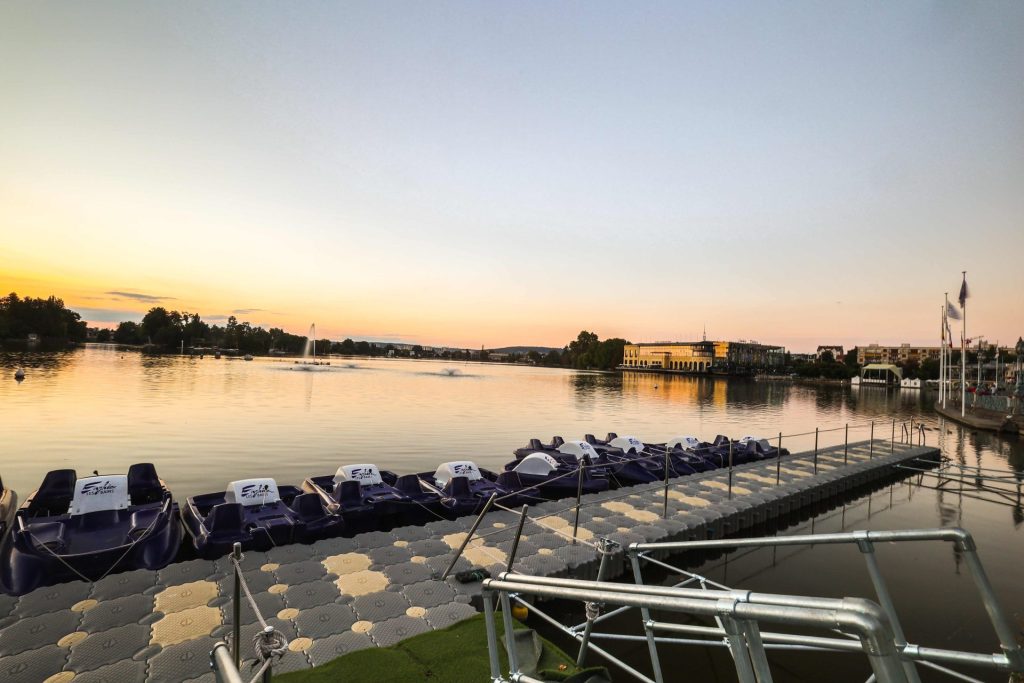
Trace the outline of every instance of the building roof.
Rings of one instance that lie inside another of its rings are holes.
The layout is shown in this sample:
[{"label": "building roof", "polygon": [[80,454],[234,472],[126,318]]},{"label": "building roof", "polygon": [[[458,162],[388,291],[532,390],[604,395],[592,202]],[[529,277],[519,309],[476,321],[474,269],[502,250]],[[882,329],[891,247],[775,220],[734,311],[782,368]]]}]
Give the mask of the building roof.
[{"label": "building roof", "polygon": [[862,370],[883,370],[900,371],[900,369],[897,365],[891,364],[871,363],[873,364],[868,364],[863,367]]}]

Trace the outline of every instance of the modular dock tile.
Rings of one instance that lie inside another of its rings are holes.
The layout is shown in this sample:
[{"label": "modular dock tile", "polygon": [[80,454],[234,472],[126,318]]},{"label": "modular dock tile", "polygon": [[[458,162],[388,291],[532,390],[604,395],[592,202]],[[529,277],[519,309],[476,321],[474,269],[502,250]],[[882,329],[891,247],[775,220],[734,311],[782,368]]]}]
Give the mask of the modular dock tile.
[{"label": "modular dock tile", "polygon": [[397,546],[393,544],[367,550],[366,553],[371,559],[372,563],[383,567],[408,561],[415,554],[406,546]]},{"label": "modular dock tile", "polygon": [[327,603],[308,609],[301,610],[294,620],[299,637],[306,637],[315,640],[351,631],[351,627],[359,620],[354,610],[350,605]]},{"label": "modular dock tile", "polygon": [[112,662],[132,659],[134,655],[148,646],[150,641],[149,628],[141,628],[135,623],[92,634],[80,642],[72,646],[66,668],[77,673],[97,669]]},{"label": "modular dock tile", "polygon": [[427,621],[423,618],[412,617],[404,615],[375,623],[369,634],[376,644],[381,647],[387,647],[395,644],[409,637],[428,632],[431,628]]},{"label": "modular dock tile", "polygon": [[281,564],[273,573],[279,584],[294,585],[325,578],[328,573],[323,563],[316,559],[309,559],[287,564]]},{"label": "modular dock tile", "polygon": [[227,572],[219,572],[216,563],[207,560],[197,559],[169,565],[157,572],[158,583],[164,586],[174,586],[202,580],[215,579]]},{"label": "modular dock tile", "polygon": [[178,683],[207,675],[210,671],[210,660],[209,655],[218,639],[211,637],[203,637],[164,648],[150,659],[146,679],[147,683]]},{"label": "modular dock tile", "polygon": [[476,615],[478,610],[468,604],[455,602],[427,609],[424,618],[434,629],[439,630],[447,627]]},{"label": "modular dock tile", "polygon": [[[23,618],[4,629],[0,638],[0,656],[6,657],[47,645],[56,644],[69,634],[76,631],[81,619],[81,614],[65,610],[39,615],[33,618]],[[62,650],[62,657],[67,652]]]},{"label": "modular dock tile", "polygon": [[284,598],[288,607],[304,610],[332,603],[341,596],[335,583],[327,580],[318,580],[291,586],[284,592]]},{"label": "modular dock tile", "polygon": [[369,621],[375,623],[403,615],[411,605],[404,595],[398,592],[381,591],[358,597],[354,601],[352,606],[359,620]]},{"label": "modular dock tile", "polygon": [[48,645],[39,648],[23,651],[18,654],[4,658],[0,666],[0,683],[38,683],[59,672],[63,669],[66,659],[67,650],[56,645]]},{"label": "modular dock tile", "polygon": [[375,647],[374,643],[368,635],[347,631],[316,640],[306,653],[314,666],[326,663],[340,656],[359,650]]},{"label": "modular dock tile", "polygon": [[77,603],[88,598],[92,585],[79,581],[41,588],[20,597],[10,615],[19,619],[27,617],[32,617],[70,608]]},{"label": "modular dock tile", "polygon": [[71,680],[75,683],[131,683],[146,680],[146,662],[127,659],[84,672],[75,674]]},{"label": "modular dock tile", "polygon": [[430,608],[449,603],[456,597],[456,591],[445,582],[438,580],[427,580],[421,582],[403,586],[402,592],[411,605],[426,608]]},{"label": "modular dock tile", "polygon": [[130,624],[137,624],[154,612],[154,596],[142,594],[130,594],[123,597],[102,600],[83,613],[80,629],[86,632],[93,633]]},{"label": "modular dock tile", "polygon": [[123,573],[110,575],[93,584],[89,597],[100,602],[138,593],[144,593],[157,585],[158,572],[150,570],[137,570]]},{"label": "modular dock tile", "polygon": [[279,546],[271,549],[266,552],[267,562],[282,565],[302,562],[306,560],[312,560],[319,556],[318,549],[313,545],[308,545],[296,543]]}]

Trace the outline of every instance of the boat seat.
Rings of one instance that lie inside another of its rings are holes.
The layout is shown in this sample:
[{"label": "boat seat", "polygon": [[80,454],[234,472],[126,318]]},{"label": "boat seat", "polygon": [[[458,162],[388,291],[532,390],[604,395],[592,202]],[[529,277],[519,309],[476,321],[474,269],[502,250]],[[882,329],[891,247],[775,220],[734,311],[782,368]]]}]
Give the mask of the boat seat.
[{"label": "boat seat", "polygon": [[205,521],[205,525],[209,530],[211,536],[237,535],[244,527],[244,510],[241,503],[222,503],[214,506]]},{"label": "boat seat", "polygon": [[592,445],[599,445],[598,441],[593,434],[587,433],[589,434],[585,434],[584,439],[586,442]]},{"label": "boat seat", "polygon": [[518,473],[514,471],[505,471],[498,475],[496,484],[510,491],[517,491],[525,487]]},{"label": "boat seat", "polygon": [[58,515],[67,513],[73,496],[77,475],[74,469],[63,469],[48,472],[38,490],[32,498],[29,508],[30,516],[47,516]]},{"label": "boat seat", "polygon": [[410,496],[418,496],[423,493],[418,475],[413,474],[400,476],[396,481],[394,487],[403,494]]},{"label": "boat seat", "polygon": [[619,437],[618,436],[617,433],[612,432],[608,432],[606,436],[606,442],[609,442]]},{"label": "boat seat", "polygon": [[545,447],[539,439],[533,438],[529,440],[529,448],[536,450],[543,450]]},{"label": "boat seat", "polygon": [[444,486],[444,492],[446,496],[455,498],[472,496],[472,492],[470,487],[468,478],[463,476],[455,476]]},{"label": "boat seat", "polygon": [[131,516],[131,527],[128,532],[127,536],[129,541],[138,539],[145,533],[160,515],[161,508],[150,508],[152,509],[135,510]]},{"label": "boat seat", "polygon": [[292,509],[301,520],[306,521],[313,521],[325,517],[325,511],[319,495],[315,493],[305,493],[295,497],[291,504]]},{"label": "boat seat", "polygon": [[127,473],[128,491],[132,505],[139,505],[147,503],[160,502],[163,497],[163,488],[159,479],[154,465],[149,463],[132,464]]},{"label": "boat seat", "polygon": [[30,534],[30,538],[34,547],[44,552],[49,551],[60,554],[66,549],[65,532],[65,526],[63,522],[44,522],[30,524],[26,526],[26,531]]},{"label": "boat seat", "polygon": [[557,448],[565,443],[563,438],[560,436],[554,436],[552,440],[553,448]]},{"label": "boat seat", "polygon": [[337,501],[343,506],[359,506],[363,502],[362,498],[361,485],[359,481],[348,480],[335,487],[334,496]]}]

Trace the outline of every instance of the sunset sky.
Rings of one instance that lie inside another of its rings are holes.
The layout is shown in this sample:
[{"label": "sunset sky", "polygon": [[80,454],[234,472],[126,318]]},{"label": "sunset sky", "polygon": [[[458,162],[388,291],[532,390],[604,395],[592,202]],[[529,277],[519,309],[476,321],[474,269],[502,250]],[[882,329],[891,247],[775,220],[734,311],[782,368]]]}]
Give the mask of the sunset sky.
[{"label": "sunset sky", "polygon": [[936,343],[943,292],[955,299],[963,269],[970,285],[969,333],[1012,344],[1024,327],[1024,2],[511,2],[247,2],[5,2],[0,8],[0,289],[34,296],[57,295],[96,325],[140,317],[152,305],[198,312],[211,323],[230,316],[303,334],[315,320],[319,336],[398,340],[455,346],[562,345],[583,329],[639,341],[700,338],[754,339],[803,351],[831,343]]}]

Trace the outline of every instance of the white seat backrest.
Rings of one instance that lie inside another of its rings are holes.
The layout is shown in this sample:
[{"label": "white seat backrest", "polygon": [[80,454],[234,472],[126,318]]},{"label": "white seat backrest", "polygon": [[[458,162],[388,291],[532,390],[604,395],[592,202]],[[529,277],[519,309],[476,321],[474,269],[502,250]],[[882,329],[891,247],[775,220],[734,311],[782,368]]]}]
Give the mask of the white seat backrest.
[{"label": "white seat backrest", "polygon": [[358,464],[356,465],[346,465],[339,468],[333,478],[334,484],[337,485],[344,481],[352,480],[359,481],[360,485],[364,486],[382,484],[383,480],[376,465],[372,464]]},{"label": "white seat backrest", "polygon": [[233,481],[228,484],[225,497],[226,502],[233,503],[239,503],[245,506],[272,504],[280,501],[279,491],[275,480],[271,478],[254,478],[243,480]]},{"label": "white seat backrest", "polygon": [[440,465],[435,472],[434,477],[436,485],[443,488],[451,479],[457,476],[463,476],[472,481],[482,479],[482,475],[476,465],[471,461],[451,461]]},{"label": "white seat backrest", "polygon": [[644,443],[634,436],[620,436],[613,439],[609,442],[610,446],[621,449],[625,452],[634,452],[638,454],[644,451]]},{"label": "white seat backrest", "polygon": [[549,455],[541,453],[534,453],[525,457],[514,467],[514,471],[521,474],[546,476],[558,468],[558,462]]},{"label": "white seat backrest", "polygon": [[696,436],[680,436],[669,440],[666,444],[666,448],[671,449],[678,447],[685,449],[696,449],[700,447],[701,442]]},{"label": "white seat backrest", "polygon": [[576,440],[567,441],[558,447],[558,451],[563,454],[574,456],[578,462],[582,460],[585,455],[593,459],[598,459],[598,454],[592,445],[584,441]]},{"label": "white seat backrest", "polygon": [[127,475],[107,475],[90,477],[77,479],[69,511],[72,516],[85,514],[91,512],[106,510],[119,510],[128,508],[130,501],[128,491]]}]

